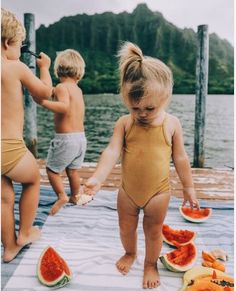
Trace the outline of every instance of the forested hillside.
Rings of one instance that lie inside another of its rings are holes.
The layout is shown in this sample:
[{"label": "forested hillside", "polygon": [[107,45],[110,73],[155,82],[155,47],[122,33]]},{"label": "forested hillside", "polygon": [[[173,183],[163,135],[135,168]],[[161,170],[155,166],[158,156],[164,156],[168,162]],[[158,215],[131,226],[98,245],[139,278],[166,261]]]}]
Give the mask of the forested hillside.
[{"label": "forested hillside", "polygon": [[[85,93],[118,93],[118,78],[116,53],[122,41],[130,41],[135,43],[140,46],[144,54],[159,58],[171,67],[174,74],[174,93],[195,93],[195,71],[197,38],[197,34],[191,29],[180,29],[167,21],[161,13],[152,11],[144,4],[139,4],[132,13],[125,12],[117,14],[109,12],[101,14],[90,15],[82,14],[68,17],[64,17],[59,21],[47,27],[41,25],[36,32],[37,51],[44,51],[54,60],[57,52],[68,48],[72,48],[78,50],[84,58],[86,63],[86,73],[80,85]],[[209,48],[209,85],[208,92],[213,94],[233,94],[233,69],[234,61],[233,48],[229,42],[221,39],[215,34],[211,34]]]}]

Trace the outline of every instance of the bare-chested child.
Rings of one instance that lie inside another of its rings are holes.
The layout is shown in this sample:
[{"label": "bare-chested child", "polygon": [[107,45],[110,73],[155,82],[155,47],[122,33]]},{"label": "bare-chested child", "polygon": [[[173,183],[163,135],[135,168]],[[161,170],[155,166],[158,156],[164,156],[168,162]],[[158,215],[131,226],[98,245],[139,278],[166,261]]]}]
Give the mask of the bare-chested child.
[{"label": "bare-chested child", "polygon": [[85,183],[84,193],[92,195],[98,191],[121,155],[122,175],[122,184],[119,190],[117,202],[121,241],[126,252],[116,263],[117,269],[124,275],[128,273],[137,256],[137,228],[140,209],[144,211],[143,226],[146,246],[145,253],[143,283],[143,288],[155,288],[160,285],[160,281],[157,264],[162,246],[162,226],[168,207],[170,196],[170,180],[169,171],[171,156],[183,186],[184,203],[189,202],[192,207],[199,207],[194,190],[190,164],[184,147],[181,124],[177,118],[165,111],[171,97],[173,84],[171,71],[164,63],[157,59],[143,56],[142,51],[132,43],[125,43],[119,52],[120,62],[121,94],[130,114],[121,117],[115,124],[113,135],[109,144],[102,154],[96,170],[91,178]]},{"label": "bare-chested child", "polygon": [[[79,194],[80,184],[80,179],[78,171],[84,159],[87,142],[84,131],[84,120],[85,108],[82,91],[77,84],[79,80],[81,80],[84,74],[85,66],[84,60],[78,52],[71,49],[60,52],[56,57],[54,67],[55,75],[60,79],[60,83],[56,87],[54,91],[54,101],[44,99],[41,105],[54,112],[55,134],[49,148],[46,167],[49,180],[54,190],[58,197],[58,199],[52,207],[49,214],[53,215],[57,213],[61,207],[69,201],[75,205],[77,202],[77,195]],[[66,194],[60,174],[64,169],[68,177],[71,191],[70,200]]]},{"label": "bare-chested child", "polygon": [[[52,93],[52,84],[49,69],[51,61],[49,57],[43,53],[40,53],[41,58],[37,59],[37,63],[40,71],[40,79],[36,77],[26,65],[19,60],[20,54],[20,49],[25,36],[25,30],[23,26],[15,16],[9,11],[1,8],[1,109],[1,170],[2,178],[1,183],[2,187],[1,196],[1,237],[4,249],[3,258],[3,262],[10,262],[24,246],[40,238],[40,230],[33,225],[38,205],[40,185],[40,177],[38,167],[35,158],[26,147],[23,138],[24,111],[23,100],[23,87],[27,88],[35,101],[39,103],[44,98],[49,98]],[[22,184],[22,192],[19,204],[20,218],[18,235],[16,237],[14,211],[14,205],[15,195],[13,187],[13,181],[18,182]]]}]

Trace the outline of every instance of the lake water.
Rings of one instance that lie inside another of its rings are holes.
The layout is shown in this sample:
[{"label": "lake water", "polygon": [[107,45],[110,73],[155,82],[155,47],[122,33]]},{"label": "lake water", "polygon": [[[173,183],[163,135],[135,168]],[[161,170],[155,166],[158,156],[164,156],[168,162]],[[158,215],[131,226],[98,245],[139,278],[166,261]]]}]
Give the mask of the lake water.
[{"label": "lake water", "polygon": [[[206,103],[206,122],[205,145],[205,167],[215,167],[219,168],[226,167],[234,167],[234,158],[233,147],[234,143],[233,136],[234,132],[233,128],[234,122],[234,95],[208,95]],[[102,95],[85,95],[86,114],[85,119],[85,127],[88,145],[85,162],[97,162],[101,153],[108,143],[111,136],[115,121],[122,115],[128,113],[122,102],[119,95],[106,94]],[[179,118],[182,124],[186,150],[192,164],[193,158],[194,137],[195,99],[195,95],[173,95],[170,106],[167,111]],[[46,157],[50,141],[54,134],[53,113],[38,106],[38,155],[40,159]]]}]

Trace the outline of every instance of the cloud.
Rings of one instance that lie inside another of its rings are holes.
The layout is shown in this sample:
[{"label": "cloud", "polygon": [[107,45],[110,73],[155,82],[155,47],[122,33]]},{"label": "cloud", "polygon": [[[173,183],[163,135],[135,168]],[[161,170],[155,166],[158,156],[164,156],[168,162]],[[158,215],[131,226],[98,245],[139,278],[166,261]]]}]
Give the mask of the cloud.
[{"label": "cloud", "polygon": [[23,13],[35,13],[36,28],[41,24],[48,25],[54,23],[64,16],[74,15],[83,13],[90,14],[101,13],[107,11],[111,11],[115,13],[126,11],[131,13],[138,3],[146,3],[151,10],[161,12],[168,21],[181,28],[188,27],[197,31],[197,26],[203,24],[209,24],[209,33],[216,32],[221,38],[225,38],[233,44],[234,40],[234,4],[233,0],[142,0],[101,0],[97,1],[93,0],[43,0],[39,1],[27,0],[2,0],[2,7],[7,8],[17,14],[19,18],[23,19]]}]

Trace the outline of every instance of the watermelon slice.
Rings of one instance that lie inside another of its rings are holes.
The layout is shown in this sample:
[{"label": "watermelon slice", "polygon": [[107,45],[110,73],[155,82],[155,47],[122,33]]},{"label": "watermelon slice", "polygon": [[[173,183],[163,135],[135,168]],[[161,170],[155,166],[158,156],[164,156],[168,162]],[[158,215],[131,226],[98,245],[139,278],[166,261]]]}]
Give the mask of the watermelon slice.
[{"label": "watermelon slice", "polygon": [[184,272],[192,268],[195,263],[197,259],[197,250],[194,244],[193,243],[189,243],[189,244],[182,246],[179,247],[175,250],[164,255],[160,257],[160,259],[163,265],[169,270],[175,272]]},{"label": "watermelon slice", "polygon": [[194,240],[196,236],[196,232],[188,230],[175,230],[173,229],[169,226],[164,224],[162,228],[163,240],[167,243],[172,246],[182,246],[187,244]]},{"label": "watermelon slice", "polygon": [[43,251],[39,259],[37,269],[37,273],[39,281],[44,285],[48,287],[59,288],[60,288],[68,284],[72,277],[72,273],[69,267],[66,262],[56,251],[53,247],[50,246],[43,250]]},{"label": "watermelon slice", "polygon": [[210,217],[212,213],[212,209],[211,208],[193,209],[185,207],[180,206],[179,209],[181,215],[187,220],[191,222],[200,223],[205,221]]}]

